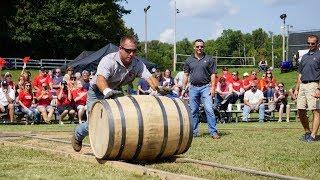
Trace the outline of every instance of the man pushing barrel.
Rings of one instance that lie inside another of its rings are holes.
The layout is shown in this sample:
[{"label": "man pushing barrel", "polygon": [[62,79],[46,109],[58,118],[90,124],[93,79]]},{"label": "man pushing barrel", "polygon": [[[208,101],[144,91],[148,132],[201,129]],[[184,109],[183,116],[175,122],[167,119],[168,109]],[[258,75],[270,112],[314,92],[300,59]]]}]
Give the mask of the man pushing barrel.
[{"label": "man pushing barrel", "polygon": [[[87,104],[87,112],[90,112],[92,106],[95,101],[104,99],[113,98],[118,96],[122,94],[121,87],[128,84],[133,82],[136,77],[140,77],[146,79],[150,86],[153,90],[158,90],[158,83],[156,79],[152,77],[150,73],[143,62],[135,57],[135,55],[137,48],[137,42],[133,37],[129,36],[124,36],[120,41],[119,49],[116,53],[111,53],[102,58],[98,66],[96,74],[91,81],[88,93]],[[82,142],[84,138],[88,135],[88,121],[77,126],[74,134],[71,140],[72,144],[74,150],[78,152],[82,149]]]}]

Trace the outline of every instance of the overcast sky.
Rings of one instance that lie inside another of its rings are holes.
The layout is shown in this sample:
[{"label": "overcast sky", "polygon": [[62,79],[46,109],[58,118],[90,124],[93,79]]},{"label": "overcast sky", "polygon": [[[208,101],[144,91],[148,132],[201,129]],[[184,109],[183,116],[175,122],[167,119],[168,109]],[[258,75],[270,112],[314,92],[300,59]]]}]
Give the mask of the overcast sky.
[{"label": "overcast sky", "polygon": [[[176,0],[177,8],[181,12],[177,16],[176,32],[178,41],[184,38],[191,40],[201,38],[205,40],[218,38],[223,30],[228,29],[240,30],[245,33],[261,27],[266,31],[272,31],[277,34],[281,33],[282,20],[278,17],[283,13],[287,13],[287,24],[292,25],[292,30],[320,29],[320,21],[317,15],[319,10],[320,4],[320,0],[310,0],[306,1],[298,0]],[[126,9],[132,10],[131,14],[124,16],[126,25],[133,28],[138,35],[140,40],[144,42],[144,13],[143,8],[149,5],[151,6],[148,12],[148,40],[158,40],[171,43],[173,42],[174,23],[173,19],[174,11],[173,5],[174,0],[127,0],[129,3],[122,3]]]}]

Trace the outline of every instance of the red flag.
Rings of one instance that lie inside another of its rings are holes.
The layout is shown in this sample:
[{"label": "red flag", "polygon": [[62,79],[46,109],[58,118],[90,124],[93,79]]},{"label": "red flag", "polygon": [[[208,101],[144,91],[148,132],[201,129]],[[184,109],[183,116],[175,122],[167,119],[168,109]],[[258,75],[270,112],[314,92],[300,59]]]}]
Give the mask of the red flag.
[{"label": "red flag", "polygon": [[30,56],[26,56],[28,57],[25,57],[24,56],[23,61],[25,64],[29,62],[30,58]]},{"label": "red flag", "polygon": [[0,66],[1,68],[5,66],[6,61],[2,58],[0,56]]}]

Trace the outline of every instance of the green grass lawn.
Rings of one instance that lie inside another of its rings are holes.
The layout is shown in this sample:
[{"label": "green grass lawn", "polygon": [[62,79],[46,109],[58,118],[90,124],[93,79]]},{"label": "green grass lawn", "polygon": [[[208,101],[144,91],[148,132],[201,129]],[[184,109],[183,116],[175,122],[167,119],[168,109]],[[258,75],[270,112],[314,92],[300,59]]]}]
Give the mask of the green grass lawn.
[{"label": "green grass lawn", "polygon": [[[246,123],[218,124],[218,128],[222,135],[221,140],[213,140],[207,133],[207,129],[206,124],[201,124],[201,136],[194,139],[190,149],[184,156],[190,158],[219,163],[233,166],[242,167],[269,172],[277,173],[286,175],[302,177],[310,179],[318,179],[320,176],[320,142],[308,143],[299,140],[303,133],[301,125],[297,122],[284,123],[270,122],[264,123]],[[76,160],[65,159],[58,156],[41,155],[40,151],[17,149],[11,149],[0,147],[0,156],[2,160],[0,168],[1,168],[0,177],[11,177],[20,178],[25,177],[30,178],[34,178],[49,171],[55,171],[57,178],[69,178],[88,177],[88,175],[72,176],[72,172],[79,170],[98,166],[95,170],[91,168],[89,173],[98,178],[103,177],[101,171],[102,167],[97,164],[89,164]],[[167,171],[212,179],[257,179],[257,177],[215,168],[200,168],[192,164],[185,163],[183,164],[177,163],[164,162],[147,165],[147,166]],[[48,131],[68,131],[73,132],[75,125],[63,125],[17,126],[8,126],[0,125],[0,132],[9,131],[27,132]],[[44,166],[40,170],[38,165],[52,160],[56,166],[61,165],[61,173],[58,168],[53,168],[49,166]],[[120,174],[128,174],[129,177],[137,177],[127,172],[121,172]],[[34,161],[39,164],[32,166],[27,164]],[[14,175],[14,171],[11,167],[17,168],[17,175]],[[117,172],[116,170],[102,171],[108,173]],[[52,173],[48,173],[48,177],[52,177]],[[33,170],[28,171],[29,167]],[[85,142],[89,142],[86,138]],[[23,156],[20,154],[27,154]]]}]

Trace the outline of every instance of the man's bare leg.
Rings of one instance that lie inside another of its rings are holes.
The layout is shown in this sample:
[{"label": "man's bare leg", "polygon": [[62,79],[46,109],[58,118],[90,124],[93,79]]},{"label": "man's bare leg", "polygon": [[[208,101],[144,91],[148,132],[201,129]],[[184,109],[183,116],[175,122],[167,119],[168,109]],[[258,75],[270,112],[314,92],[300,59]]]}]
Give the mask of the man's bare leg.
[{"label": "man's bare leg", "polygon": [[310,133],[311,133],[309,125],[309,121],[307,115],[307,111],[304,109],[298,109],[299,118],[302,125],[305,131],[305,132]]},{"label": "man's bare leg", "polygon": [[317,110],[313,110],[313,118],[312,131],[311,135],[314,139],[316,136],[319,128],[320,122],[320,111],[319,109]]}]

